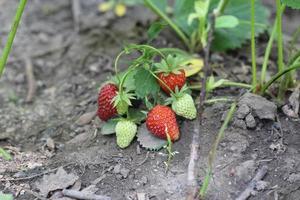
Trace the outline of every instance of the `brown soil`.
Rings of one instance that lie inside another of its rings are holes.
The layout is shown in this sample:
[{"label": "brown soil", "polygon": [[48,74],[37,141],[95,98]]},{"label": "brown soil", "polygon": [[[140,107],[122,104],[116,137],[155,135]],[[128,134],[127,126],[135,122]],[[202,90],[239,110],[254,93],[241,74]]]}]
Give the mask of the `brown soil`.
[{"label": "brown soil", "polygon": [[[13,50],[4,75],[0,80],[0,146],[8,148],[14,156],[14,161],[5,161],[0,158],[0,179],[12,178],[16,179],[30,176],[63,166],[67,172],[78,175],[83,188],[88,186],[98,177],[97,194],[109,195],[113,200],[136,199],[136,193],[146,193],[151,200],[181,200],[185,198],[187,169],[189,158],[192,129],[192,123],[188,121],[181,123],[181,139],[173,145],[173,150],[178,152],[172,161],[169,173],[165,173],[166,150],[149,153],[140,147],[136,141],[124,151],[117,147],[114,136],[102,136],[98,130],[102,123],[97,118],[87,125],[79,126],[75,122],[81,115],[96,110],[97,91],[99,87],[112,73],[112,61],[125,43],[142,43],[146,41],[146,25],[154,18],[144,7],[130,8],[125,18],[116,18],[113,13],[99,14],[96,8],[97,0],[82,1],[81,28],[79,33],[75,33],[70,0],[29,1],[15,41]],[[213,177],[209,189],[207,199],[212,200],[234,199],[243,191],[260,166],[268,165],[268,173],[264,180],[267,184],[265,188],[249,199],[261,200],[276,199],[293,200],[300,199],[300,127],[299,120],[291,120],[278,111],[282,133],[274,131],[279,124],[271,121],[259,121],[256,129],[244,130],[230,125],[218,150]],[[199,172],[199,185],[205,175],[208,152],[221,124],[220,119],[230,104],[218,104],[207,107],[204,113],[204,123],[201,130],[200,159],[197,165]],[[243,51],[234,55],[214,54],[212,62],[217,63],[216,73],[232,79],[248,81],[249,75],[249,58],[245,57],[248,51],[246,47]],[[3,47],[18,0],[0,0],[0,50]],[[0,182],[0,191],[16,194],[19,187],[24,187],[38,194],[36,183],[41,180],[42,175],[29,179]],[[32,103],[26,103],[27,85],[24,57],[31,57],[37,86],[37,90]],[[166,32],[154,42],[162,46],[177,46],[170,33]],[[238,95],[243,90],[233,89],[220,89],[212,95]],[[18,194],[17,200],[36,199],[32,194],[27,192]],[[300,15],[290,15],[294,19]],[[56,144],[54,150],[52,144]]]}]

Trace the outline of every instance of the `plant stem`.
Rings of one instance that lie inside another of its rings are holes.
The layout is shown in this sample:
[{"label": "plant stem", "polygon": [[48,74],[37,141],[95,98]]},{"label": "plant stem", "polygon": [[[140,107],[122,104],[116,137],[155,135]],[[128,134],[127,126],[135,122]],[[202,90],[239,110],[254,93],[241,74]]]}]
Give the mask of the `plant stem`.
[{"label": "plant stem", "polygon": [[120,58],[125,52],[125,50],[124,50],[120,52],[117,56],[115,60],[114,65],[115,75],[116,75],[119,82],[120,82],[120,79],[118,75],[117,77],[118,71],[118,63]]},{"label": "plant stem", "polygon": [[12,45],[20,22],[27,0],[20,0],[16,13],[14,19],[13,24],[10,31],[9,35],[1,57],[0,60],[0,76],[1,76],[4,70],[9,54],[11,50]]},{"label": "plant stem", "polygon": [[255,38],[255,0],[251,0],[251,47],[252,65],[252,87],[255,88],[257,84],[257,78],[256,59],[256,55]]},{"label": "plant stem", "polygon": [[267,89],[277,80],[287,73],[293,70],[300,68],[300,63],[296,63],[292,65],[287,68],[283,69],[285,70],[280,71],[272,77],[272,79],[270,80],[262,87],[261,94],[264,94]]},{"label": "plant stem", "polygon": [[192,56],[185,51],[177,48],[159,48],[158,50],[163,53],[168,54],[173,54],[171,53],[178,54],[191,57]]},{"label": "plant stem", "polygon": [[217,149],[220,143],[224,136],[225,130],[227,128],[230,121],[236,109],[236,104],[235,102],[231,104],[231,107],[227,115],[225,120],[222,125],[217,136],[216,140],[215,140],[211,149],[209,153],[208,160],[208,169],[202,186],[200,189],[199,193],[200,199],[204,199],[212,174],[213,168],[213,163],[215,159],[215,157],[217,153]]},{"label": "plant stem", "polygon": [[174,95],[175,97],[175,94],[165,82],[160,79],[157,75],[150,70],[148,70],[151,74],[153,77],[154,77],[166,87],[170,92],[170,94]]},{"label": "plant stem", "polygon": [[276,9],[277,29],[277,36],[278,54],[278,71],[282,71],[284,69],[283,56],[283,47],[282,30],[282,13],[281,4],[281,0],[276,0]]},{"label": "plant stem", "polygon": [[[284,68],[283,51],[283,47],[282,20],[282,13],[281,6],[282,8],[281,0],[276,0],[276,9],[277,27],[277,34],[278,32],[277,38],[278,58],[277,62],[278,66],[278,70],[279,72],[285,69]],[[281,80],[278,93],[278,98],[281,100],[283,97],[288,83],[292,82],[292,78],[291,74],[287,74],[284,79],[281,79]]]},{"label": "plant stem", "polygon": [[300,27],[297,28],[297,29],[293,34],[292,38],[289,43],[290,43],[289,52],[289,58],[290,56],[290,55],[293,51],[295,47],[295,43],[296,45],[298,38],[299,40],[300,32]]},{"label": "plant stem", "polygon": [[273,26],[271,35],[268,42],[265,52],[264,57],[262,68],[261,79],[261,85],[263,85],[265,81],[266,77],[267,68],[268,66],[269,58],[273,43],[275,35],[276,35],[277,27],[277,18],[276,18]]},{"label": "plant stem", "polygon": [[219,102],[231,102],[235,100],[231,99],[225,97],[223,98],[216,98],[205,100],[205,104],[211,104]]},{"label": "plant stem", "polygon": [[250,89],[252,88],[252,85],[246,84],[247,83],[242,83],[230,81],[226,81],[222,84],[224,87],[229,86],[234,87],[238,87]]},{"label": "plant stem", "polygon": [[169,24],[173,30],[174,30],[184,43],[189,49],[190,50],[192,50],[190,44],[188,37],[184,34],[176,24],[164,13],[157,7],[153,4],[151,0],[144,0],[145,4],[155,13]]},{"label": "plant stem", "polygon": [[300,50],[289,60],[288,65],[289,66],[295,63],[295,61],[296,63],[298,59],[299,61],[300,55]]},{"label": "plant stem", "polygon": [[214,11],[214,15],[217,17],[223,13],[229,1],[230,0],[220,0],[218,5],[216,9]]},{"label": "plant stem", "polygon": [[158,54],[164,59],[166,59],[165,55],[158,49],[152,46],[144,44],[140,45],[131,45],[135,48],[133,49],[138,49],[139,51],[140,47],[145,48],[146,48],[150,49],[154,51]]}]

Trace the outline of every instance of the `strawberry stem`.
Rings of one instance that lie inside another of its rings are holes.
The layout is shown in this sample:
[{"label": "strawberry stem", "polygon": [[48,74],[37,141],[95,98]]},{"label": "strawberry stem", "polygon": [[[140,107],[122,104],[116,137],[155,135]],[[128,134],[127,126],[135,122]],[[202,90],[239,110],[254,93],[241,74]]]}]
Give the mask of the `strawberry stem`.
[{"label": "strawberry stem", "polygon": [[168,159],[166,163],[166,173],[168,172],[171,160],[173,156],[172,149],[172,143],[170,135],[169,135],[166,127],[167,142],[167,146],[166,148],[168,152]]},{"label": "strawberry stem", "polygon": [[[120,52],[117,56],[115,60],[114,65],[115,74],[117,75],[118,73],[118,63],[121,56],[125,53],[127,52],[124,50]],[[120,80],[118,76],[117,77],[117,78],[120,83]]]},{"label": "strawberry stem", "polygon": [[155,74],[150,70],[148,70],[151,74],[153,76],[167,88],[170,92],[170,94],[175,96],[175,94],[165,82],[163,81]]}]

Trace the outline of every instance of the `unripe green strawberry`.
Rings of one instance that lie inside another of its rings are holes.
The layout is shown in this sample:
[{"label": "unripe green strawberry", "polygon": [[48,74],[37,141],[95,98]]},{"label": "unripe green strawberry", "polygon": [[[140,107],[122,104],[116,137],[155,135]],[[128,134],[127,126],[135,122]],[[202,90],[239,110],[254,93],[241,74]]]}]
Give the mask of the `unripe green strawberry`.
[{"label": "unripe green strawberry", "polygon": [[134,123],[130,121],[126,120],[122,120],[118,122],[115,128],[117,140],[117,144],[120,148],[124,148],[128,147],[134,138],[136,134],[137,130],[137,125]]},{"label": "unripe green strawberry", "polygon": [[172,104],[172,108],[177,115],[184,117],[191,120],[196,118],[197,112],[193,99],[190,95],[185,93],[180,97],[175,100]]},{"label": "unripe green strawberry", "polygon": [[126,113],[128,109],[129,105],[124,101],[120,101],[117,105],[116,108],[119,115],[122,115]]}]

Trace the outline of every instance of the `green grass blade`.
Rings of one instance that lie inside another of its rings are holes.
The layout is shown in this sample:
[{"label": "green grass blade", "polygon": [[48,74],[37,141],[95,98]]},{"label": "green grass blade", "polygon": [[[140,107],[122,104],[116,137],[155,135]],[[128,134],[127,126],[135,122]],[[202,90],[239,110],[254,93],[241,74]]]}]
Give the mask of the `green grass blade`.
[{"label": "green grass blade", "polygon": [[0,60],[0,76],[2,75],[8,58],[9,54],[11,50],[14,39],[18,28],[19,23],[23,13],[27,0],[20,0],[19,5],[17,9],[13,24],[10,32],[5,46],[1,57]]}]

